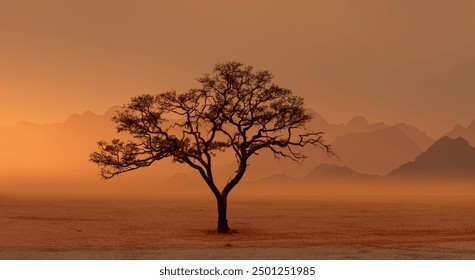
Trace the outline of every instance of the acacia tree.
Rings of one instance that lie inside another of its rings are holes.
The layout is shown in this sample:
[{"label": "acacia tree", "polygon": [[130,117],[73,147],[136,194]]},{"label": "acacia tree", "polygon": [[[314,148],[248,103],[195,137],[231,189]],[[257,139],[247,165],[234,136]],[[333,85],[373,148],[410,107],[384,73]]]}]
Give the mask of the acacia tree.
[{"label": "acacia tree", "polygon": [[[309,144],[320,147],[330,155],[332,151],[322,138],[322,132],[306,131],[304,126],[314,117],[304,109],[303,99],[292,94],[291,90],[280,87],[272,82],[273,76],[269,71],[258,71],[241,63],[233,61],[217,64],[212,72],[197,79],[201,86],[182,93],[171,91],[153,95],[141,95],[136,97],[112,118],[117,124],[117,131],[129,133],[133,138],[127,141],[115,139],[109,143],[102,141],[98,143],[99,150],[90,155],[90,160],[100,166],[102,178],[109,179],[119,174],[149,166],[156,161],[166,158],[188,165],[199,173],[216,198],[218,211],[217,233],[226,233],[230,231],[227,218],[227,198],[232,189],[240,182],[248,167],[250,158],[262,150],[270,150],[276,158],[288,158],[300,163],[305,157],[299,149]],[[213,173],[213,160],[219,152],[230,151],[236,156],[236,173],[220,188],[216,183]]]}]

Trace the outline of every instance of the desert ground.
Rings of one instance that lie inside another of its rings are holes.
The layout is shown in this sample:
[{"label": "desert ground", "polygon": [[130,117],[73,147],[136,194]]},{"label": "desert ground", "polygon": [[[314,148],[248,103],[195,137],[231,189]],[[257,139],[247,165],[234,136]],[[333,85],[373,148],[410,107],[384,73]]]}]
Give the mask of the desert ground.
[{"label": "desert ground", "polygon": [[224,235],[215,234],[216,208],[212,195],[207,192],[183,195],[160,193],[146,195],[132,192],[118,194],[105,192],[100,195],[0,193],[0,259],[353,259],[475,259],[475,188],[471,186],[457,188],[452,186],[426,189],[420,186],[416,192],[414,186],[359,187],[355,186],[321,188],[317,191],[311,188],[262,188],[255,191],[248,190],[244,186],[230,195],[228,217],[233,233]]}]

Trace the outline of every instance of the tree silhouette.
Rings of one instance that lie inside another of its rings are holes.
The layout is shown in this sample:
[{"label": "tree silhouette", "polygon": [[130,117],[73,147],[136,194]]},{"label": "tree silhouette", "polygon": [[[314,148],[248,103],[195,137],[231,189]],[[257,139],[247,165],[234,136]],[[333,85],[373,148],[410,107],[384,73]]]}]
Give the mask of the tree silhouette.
[{"label": "tree silhouette", "polygon": [[[173,161],[185,164],[198,171],[216,198],[218,211],[217,233],[226,233],[230,231],[227,219],[227,198],[232,189],[240,182],[248,167],[250,157],[265,149],[270,150],[276,158],[288,158],[300,163],[305,157],[299,149],[309,144],[320,147],[330,155],[333,154],[329,145],[325,144],[321,132],[305,131],[305,124],[314,117],[304,109],[303,99],[292,94],[291,90],[280,87],[272,82],[273,76],[269,71],[258,71],[241,63],[233,61],[217,64],[212,72],[197,79],[201,86],[180,94],[172,91],[154,95],[141,95],[133,98],[113,119],[117,124],[117,132],[126,132],[132,136],[133,140],[126,141],[115,139],[109,143],[102,141],[98,143],[99,151],[90,154],[90,160],[100,166],[102,178],[108,179],[122,173],[149,166],[156,161],[171,157]],[[234,152],[236,163],[236,172],[221,189],[217,186],[213,174],[213,159],[219,152],[228,151]]]}]

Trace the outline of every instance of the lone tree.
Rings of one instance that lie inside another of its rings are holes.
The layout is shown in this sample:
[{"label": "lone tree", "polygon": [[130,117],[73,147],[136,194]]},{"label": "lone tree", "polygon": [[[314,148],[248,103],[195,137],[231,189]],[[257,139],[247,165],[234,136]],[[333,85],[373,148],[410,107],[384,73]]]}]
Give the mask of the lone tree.
[{"label": "lone tree", "polygon": [[[153,95],[142,95],[134,97],[112,120],[117,123],[117,131],[130,133],[133,140],[126,141],[115,139],[109,143],[102,141],[97,143],[99,150],[90,155],[90,160],[100,166],[102,178],[109,179],[119,174],[149,166],[156,161],[169,158],[176,162],[186,164],[198,171],[216,198],[218,211],[217,233],[226,233],[230,231],[227,218],[227,198],[232,189],[240,182],[248,167],[250,158],[262,150],[270,150],[276,158],[288,158],[300,163],[305,157],[299,149],[309,144],[320,147],[330,155],[332,151],[322,138],[322,132],[306,131],[305,126],[314,116],[304,109],[303,99],[292,94],[291,90],[280,87],[272,82],[273,76],[270,72],[255,70],[251,67],[234,61],[217,64],[212,72],[197,79],[200,84],[200,88],[194,88],[182,93],[171,91]],[[236,156],[236,172],[221,189],[217,186],[213,173],[213,159],[219,152],[230,151]]]}]

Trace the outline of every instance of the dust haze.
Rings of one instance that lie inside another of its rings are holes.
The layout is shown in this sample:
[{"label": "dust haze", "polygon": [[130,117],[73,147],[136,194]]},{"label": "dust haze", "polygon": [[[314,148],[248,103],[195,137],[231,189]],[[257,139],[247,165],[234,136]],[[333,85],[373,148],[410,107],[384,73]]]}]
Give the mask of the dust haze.
[{"label": "dust haze", "polygon": [[[87,156],[95,147],[95,140],[116,136],[109,116],[119,107],[115,107],[100,116],[90,112],[72,116],[63,123],[48,125],[22,123],[8,129],[2,136],[11,142],[1,152],[16,160],[3,159],[0,195],[0,220],[4,226],[0,232],[1,259],[296,259],[473,259],[475,198],[475,184],[470,143],[459,138],[446,138],[417,141],[422,133],[409,133],[384,124],[328,124],[332,144],[341,135],[359,140],[361,150],[369,147],[366,143],[379,143],[376,150],[399,149],[414,146],[419,148],[393,159],[394,163],[383,168],[367,166],[361,169],[348,167],[368,159],[337,149],[340,159],[322,157],[319,150],[307,150],[309,157],[302,165],[273,158],[271,154],[262,153],[250,163],[249,172],[229,197],[229,223],[236,233],[223,236],[212,233],[216,217],[214,198],[200,176],[178,164],[164,161],[142,170],[105,181],[99,179],[97,167],[88,162]],[[220,183],[226,182],[233,167],[225,155],[217,166]],[[434,171],[428,178],[424,170],[449,170],[454,176],[437,177]],[[377,138],[388,131],[406,141],[387,141],[387,137]],[[464,172],[459,163],[466,167]]]}]

